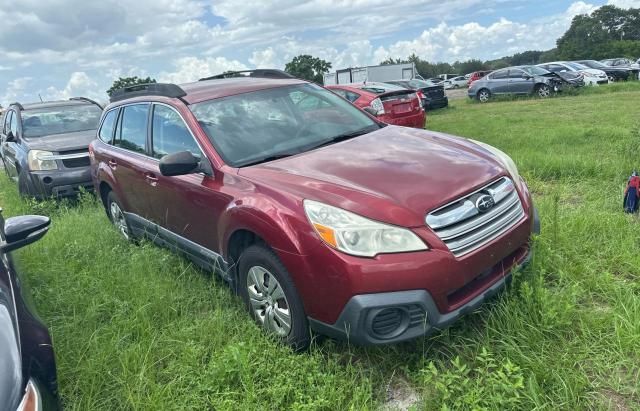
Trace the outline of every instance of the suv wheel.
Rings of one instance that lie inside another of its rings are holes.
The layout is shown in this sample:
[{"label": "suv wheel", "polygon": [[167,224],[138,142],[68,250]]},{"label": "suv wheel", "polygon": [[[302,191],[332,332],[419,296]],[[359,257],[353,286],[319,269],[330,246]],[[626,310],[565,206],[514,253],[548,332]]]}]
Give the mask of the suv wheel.
[{"label": "suv wheel", "polygon": [[126,220],[125,215],[118,199],[114,192],[110,191],[107,196],[106,206],[108,214],[110,219],[114,225],[118,230],[127,240],[131,239],[130,229]]},{"label": "suv wheel", "polygon": [[240,257],[238,286],[239,292],[253,319],[268,332],[273,334],[296,350],[305,350],[310,344],[310,334],[305,312],[302,303],[288,272],[282,263],[272,250],[260,245],[252,245],[245,250]]}]

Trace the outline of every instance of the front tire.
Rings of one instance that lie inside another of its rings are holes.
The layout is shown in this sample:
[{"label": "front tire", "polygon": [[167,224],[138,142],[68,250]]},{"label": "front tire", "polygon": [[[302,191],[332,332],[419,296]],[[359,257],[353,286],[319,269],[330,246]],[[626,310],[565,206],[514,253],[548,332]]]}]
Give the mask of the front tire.
[{"label": "front tire", "polygon": [[301,300],[289,273],[275,253],[270,249],[261,245],[252,245],[241,254],[238,267],[238,290],[252,318],[267,332],[274,335],[283,342],[291,346],[294,350],[299,351],[307,349],[311,340],[308,322]]},{"label": "front tire", "polygon": [[536,90],[536,94],[541,98],[548,98],[551,94],[551,90],[549,86],[545,84],[542,84],[538,86]]},{"label": "front tire", "polygon": [[478,91],[477,96],[478,101],[480,101],[481,103],[485,103],[488,102],[491,97],[491,94],[489,90],[487,89],[482,89]]}]

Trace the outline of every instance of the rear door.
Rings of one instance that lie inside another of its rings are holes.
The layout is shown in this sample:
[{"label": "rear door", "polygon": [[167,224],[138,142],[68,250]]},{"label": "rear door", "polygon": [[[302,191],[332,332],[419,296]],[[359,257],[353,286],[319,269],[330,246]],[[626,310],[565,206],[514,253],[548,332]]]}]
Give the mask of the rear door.
[{"label": "rear door", "polygon": [[508,70],[505,69],[496,71],[489,76],[489,81],[488,83],[491,94],[505,94],[509,92],[509,85]]},{"label": "rear door", "polygon": [[147,175],[150,165],[146,149],[146,145],[149,125],[148,124],[149,103],[129,104],[121,108],[112,144],[113,148],[108,151],[104,160],[111,169],[118,188],[116,192],[120,195],[126,212],[148,219],[150,214],[147,200],[144,194],[147,187]]}]

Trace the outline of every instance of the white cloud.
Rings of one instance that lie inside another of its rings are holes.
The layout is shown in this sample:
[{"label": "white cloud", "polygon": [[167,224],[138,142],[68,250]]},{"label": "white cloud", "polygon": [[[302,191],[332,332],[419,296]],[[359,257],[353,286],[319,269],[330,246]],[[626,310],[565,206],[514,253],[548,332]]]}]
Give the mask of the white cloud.
[{"label": "white cloud", "polygon": [[163,72],[159,74],[158,81],[176,83],[184,83],[196,81],[200,78],[222,73],[231,70],[242,70],[247,69],[247,66],[236,60],[228,60],[223,57],[209,57],[202,59],[195,57],[186,57],[175,60],[173,64],[177,70],[173,72]]},{"label": "white cloud", "polygon": [[19,77],[9,82],[5,91],[3,95],[1,101],[9,103],[16,101],[23,93],[31,79],[30,77]]},{"label": "white cloud", "polygon": [[84,72],[73,72],[64,88],[60,90],[52,86],[47,88],[45,93],[41,96],[45,100],[65,100],[74,97],[84,96],[85,97],[96,98],[102,100],[104,99],[105,95],[97,91],[98,84],[93,80]]},{"label": "white cloud", "polygon": [[621,8],[640,8],[640,0],[608,0],[607,4],[614,5]]}]

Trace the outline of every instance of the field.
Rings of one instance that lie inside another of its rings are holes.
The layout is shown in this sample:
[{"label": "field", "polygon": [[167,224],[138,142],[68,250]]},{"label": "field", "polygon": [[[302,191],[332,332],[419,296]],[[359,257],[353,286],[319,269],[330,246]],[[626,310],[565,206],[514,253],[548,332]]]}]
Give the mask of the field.
[{"label": "field", "polygon": [[550,100],[527,99],[480,104],[455,100],[451,108],[428,115],[428,128],[472,138],[495,145],[512,156],[529,184],[542,219],[543,233],[535,241],[535,258],[504,294],[444,332],[425,339],[390,347],[362,348],[329,340],[316,343],[308,353],[296,354],[268,339],[248,318],[241,303],[219,279],[195,269],[190,263],[150,244],[133,245],[124,241],[111,227],[101,206],[88,195],[77,204],[22,201],[8,178],[0,177],[0,202],[7,216],[25,213],[51,214],[54,226],[43,240],[17,253],[19,264],[25,273],[39,312],[52,331],[58,362],[59,382],[65,407],[70,410],[164,410],[181,409],[252,410],[256,409],[347,410],[411,407],[415,409],[566,410],[591,409],[640,410],[640,219],[622,213],[622,191],[628,175],[640,165],[640,82],[608,86]]}]

